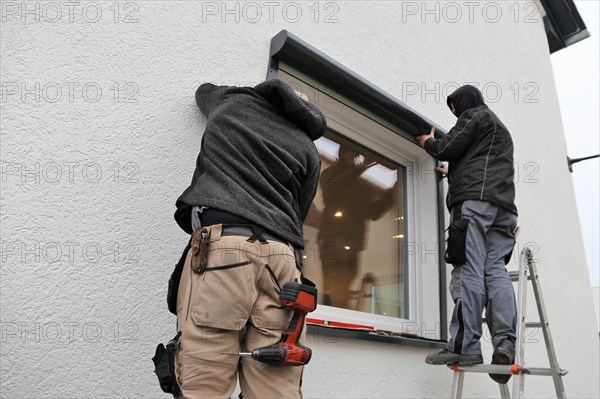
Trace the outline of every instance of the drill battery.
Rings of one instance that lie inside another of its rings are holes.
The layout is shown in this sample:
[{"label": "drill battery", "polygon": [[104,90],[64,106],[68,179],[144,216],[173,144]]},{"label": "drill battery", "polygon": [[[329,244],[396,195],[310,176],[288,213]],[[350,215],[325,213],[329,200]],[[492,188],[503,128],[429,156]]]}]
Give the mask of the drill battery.
[{"label": "drill battery", "polygon": [[280,293],[280,303],[284,306],[300,310],[306,313],[314,311],[317,306],[317,288],[306,284],[291,282],[284,285]]}]

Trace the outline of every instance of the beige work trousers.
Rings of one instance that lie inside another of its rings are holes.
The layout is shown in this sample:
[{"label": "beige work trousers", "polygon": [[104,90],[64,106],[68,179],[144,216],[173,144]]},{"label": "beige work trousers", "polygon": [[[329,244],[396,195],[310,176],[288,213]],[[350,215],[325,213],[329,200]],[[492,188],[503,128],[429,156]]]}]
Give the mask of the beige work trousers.
[{"label": "beige work trousers", "polygon": [[226,356],[223,352],[249,351],[278,342],[282,333],[288,326],[293,314],[291,310],[282,307],[279,302],[280,287],[289,282],[300,282],[300,273],[295,264],[294,250],[291,245],[275,241],[262,244],[258,241],[250,243],[245,236],[221,236],[221,225],[208,226],[210,230],[210,244],[208,254],[208,268],[202,275],[191,271],[191,250],[186,259],[178,291],[177,306],[177,321],[181,337],[175,363],[177,379],[184,397],[188,399],[207,398],[230,398],[235,388],[238,375],[243,399],[260,398],[301,398],[302,366],[275,366],[262,363],[248,357]]}]

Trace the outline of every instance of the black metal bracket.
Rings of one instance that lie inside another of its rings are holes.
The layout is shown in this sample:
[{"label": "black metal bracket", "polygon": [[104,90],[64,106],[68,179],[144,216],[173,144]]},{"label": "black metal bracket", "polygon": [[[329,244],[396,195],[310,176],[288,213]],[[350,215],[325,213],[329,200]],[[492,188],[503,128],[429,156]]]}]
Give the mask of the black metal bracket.
[{"label": "black metal bracket", "polygon": [[573,171],[572,165],[575,163],[580,162],[586,160],[592,159],[600,157],[600,154],[596,154],[598,155],[594,155],[580,158],[571,159],[571,158],[567,156],[568,167],[570,172],[572,173]]}]

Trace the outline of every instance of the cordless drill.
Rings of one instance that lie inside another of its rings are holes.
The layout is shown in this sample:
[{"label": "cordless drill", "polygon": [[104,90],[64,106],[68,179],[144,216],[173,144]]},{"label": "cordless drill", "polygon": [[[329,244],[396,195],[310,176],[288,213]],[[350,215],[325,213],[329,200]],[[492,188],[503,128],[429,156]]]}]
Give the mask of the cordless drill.
[{"label": "cordless drill", "polygon": [[289,326],[286,331],[282,333],[282,337],[278,343],[260,348],[251,352],[225,353],[229,355],[248,356],[258,361],[268,364],[282,366],[298,366],[307,364],[310,361],[312,353],[311,349],[298,343],[304,324],[306,313],[313,311],[317,305],[317,288],[304,284],[291,282],[285,284],[281,291],[279,300],[281,304],[294,310],[294,314]]}]

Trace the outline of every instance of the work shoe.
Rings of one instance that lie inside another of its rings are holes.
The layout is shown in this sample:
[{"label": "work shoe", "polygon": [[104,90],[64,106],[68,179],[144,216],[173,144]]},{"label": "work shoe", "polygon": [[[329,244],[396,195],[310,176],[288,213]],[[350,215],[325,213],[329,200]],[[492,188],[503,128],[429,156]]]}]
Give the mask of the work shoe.
[{"label": "work shoe", "polygon": [[[506,365],[512,365],[514,361],[515,351],[514,343],[508,339],[503,339],[495,349],[492,356],[492,360],[491,364]],[[505,384],[511,379],[511,374],[489,374],[490,377],[496,382],[500,384]]]},{"label": "work shoe", "polygon": [[465,366],[479,364],[483,363],[483,359],[481,355],[477,356],[473,356],[458,354],[450,351],[445,348],[440,351],[435,353],[430,354],[425,358],[426,363],[436,365],[459,364],[457,365]]}]

